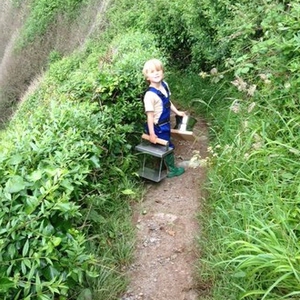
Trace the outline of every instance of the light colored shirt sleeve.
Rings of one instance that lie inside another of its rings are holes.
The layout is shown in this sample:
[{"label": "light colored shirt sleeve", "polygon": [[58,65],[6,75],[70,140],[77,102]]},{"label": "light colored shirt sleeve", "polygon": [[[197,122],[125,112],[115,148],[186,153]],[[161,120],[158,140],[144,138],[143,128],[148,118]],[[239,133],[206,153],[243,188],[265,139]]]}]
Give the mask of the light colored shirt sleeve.
[{"label": "light colored shirt sleeve", "polygon": [[154,123],[157,123],[162,113],[163,109],[163,105],[162,101],[158,95],[150,91],[147,91],[144,97],[144,104],[145,112],[153,112],[154,114]]}]

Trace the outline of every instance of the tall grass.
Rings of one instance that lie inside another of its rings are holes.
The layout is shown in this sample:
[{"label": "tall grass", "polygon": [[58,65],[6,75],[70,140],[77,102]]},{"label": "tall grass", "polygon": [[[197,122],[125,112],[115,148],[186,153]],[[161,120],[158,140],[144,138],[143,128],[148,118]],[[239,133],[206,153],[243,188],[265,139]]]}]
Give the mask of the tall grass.
[{"label": "tall grass", "polygon": [[299,181],[300,177],[299,166],[299,128],[299,108],[290,104],[288,109],[278,111],[280,101],[285,99],[268,99],[268,105],[262,105],[261,99],[254,99],[256,105],[251,105],[253,99],[239,101],[235,111],[232,107],[232,103],[215,101],[210,109],[212,115],[213,145],[211,149],[211,167],[209,173],[210,182],[208,186],[209,194],[205,216],[200,218],[206,220],[210,215],[209,224],[205,229],[205,242],[200,244],[206,251],[201,263],[204,268],[210,268],[208,279],[214,281],[215,286],[212,299],[298,299],[300,294],[299,241]]}]

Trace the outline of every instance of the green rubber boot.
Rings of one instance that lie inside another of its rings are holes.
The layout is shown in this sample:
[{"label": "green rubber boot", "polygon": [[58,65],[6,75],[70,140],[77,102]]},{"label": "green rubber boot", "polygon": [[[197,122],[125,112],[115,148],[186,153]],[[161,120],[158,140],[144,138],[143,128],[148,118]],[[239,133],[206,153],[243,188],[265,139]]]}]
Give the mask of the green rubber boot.
[{"label": "green rubber boot", "polygon": [[175,154],[171,153],[167,155],[164,160],[168,168],[168,172],[167,177],[170,178],[177,176],[178,176],[182,175],[185,171],[185,169],[181,167],[176,167],[175,164],[175,160],[174,155]]}]

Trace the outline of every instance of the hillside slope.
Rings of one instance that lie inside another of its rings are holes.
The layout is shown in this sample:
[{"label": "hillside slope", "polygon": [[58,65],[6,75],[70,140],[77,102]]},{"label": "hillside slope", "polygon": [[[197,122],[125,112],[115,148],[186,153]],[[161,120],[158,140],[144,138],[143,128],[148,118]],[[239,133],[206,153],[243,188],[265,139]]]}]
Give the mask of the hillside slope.
[{"label": "hillside slope", "polygon": [[[100,34],[105,26],[105,12],[110,3],[110,0],[93,0],[89,1],[88,5],[84,5],[71,17],[68,16],[67,12],[59,11],[55,14],[52,22],[47,25],[45,31],[41,33],[35,33],[32,28],[41,26],[44,24],[39,25],[39,21],[33,15],[34,11],[30,11],[31,0],[26,0],[19,3],[8,0],[4,0],[0,10],[0,119],[0,123],[4,123],[14,110],[14,106],[20,99],[35,78],[40,76],[49,65],[49,63],[71,53],[79,48],[83,48],[90,37],[96,34]],[[29,40],[25,40],[24,36],[28,36]]]}]

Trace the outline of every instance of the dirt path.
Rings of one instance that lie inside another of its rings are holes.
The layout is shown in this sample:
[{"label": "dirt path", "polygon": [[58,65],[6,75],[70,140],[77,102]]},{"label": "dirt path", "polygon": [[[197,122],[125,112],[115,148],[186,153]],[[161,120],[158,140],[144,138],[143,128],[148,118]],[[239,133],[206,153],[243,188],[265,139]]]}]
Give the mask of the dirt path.
[{"label": "dirt path", "polygon": [[197,160],[193,167],[189,167],[191,158],[193,162],[200,154],[201,158],[205,158],[207,154],[207,128],[205,122],[198,119],[197,123],[193,129],[198,138],[194,143],[180,140],[174,140],[176,148],[175,153],[177,164],[186,166],[186,171],[182,176],[170,179],[166,178],[159,183],[145,182],[145,186],[147,191],[142,201],[134,207],[134,221],[137,228],[137,239],[134,263],[130,267],[128,272],[131,282],[127,293],[120,299],[125,300],[194,300],[198,299],[197,283],[194,278],[194,268],[197,257],[197,244],[195,239],[199,237],[200,231],[196,216],[201,210],[201,200],[203,196],[201,190],[201,184],[205,178],[205,169]]}]

